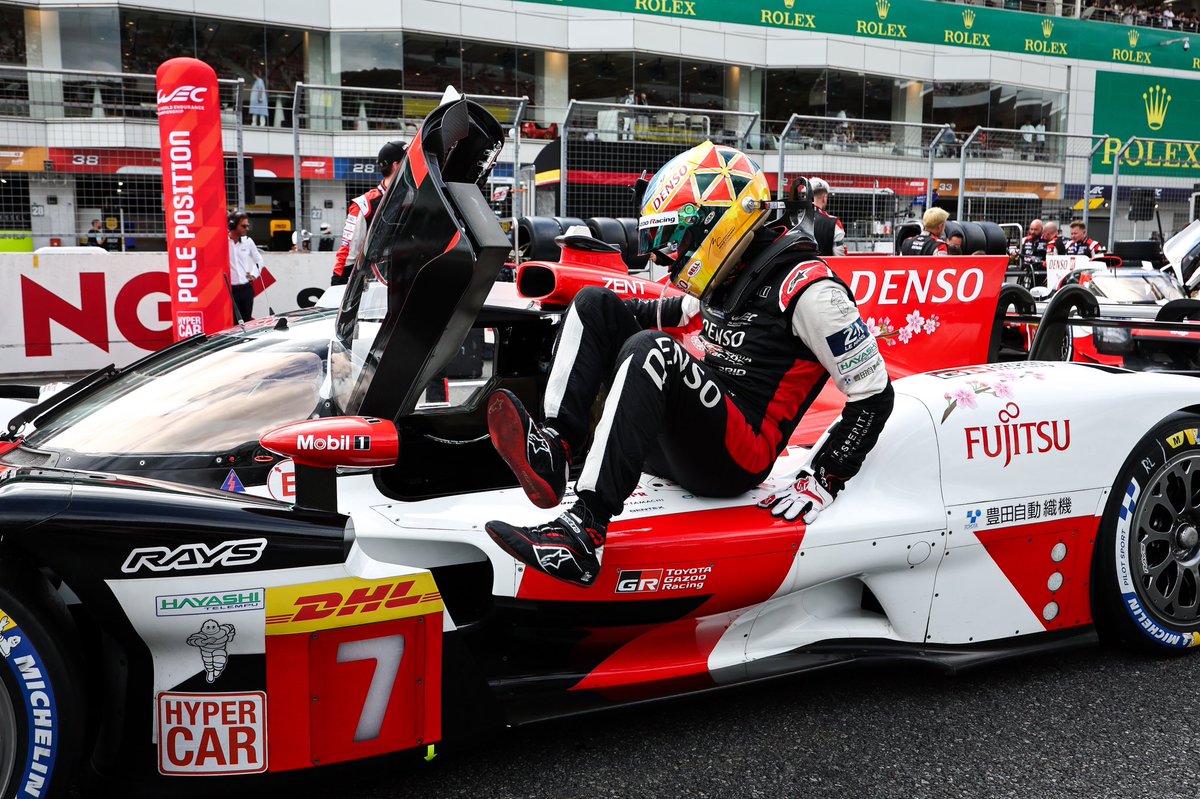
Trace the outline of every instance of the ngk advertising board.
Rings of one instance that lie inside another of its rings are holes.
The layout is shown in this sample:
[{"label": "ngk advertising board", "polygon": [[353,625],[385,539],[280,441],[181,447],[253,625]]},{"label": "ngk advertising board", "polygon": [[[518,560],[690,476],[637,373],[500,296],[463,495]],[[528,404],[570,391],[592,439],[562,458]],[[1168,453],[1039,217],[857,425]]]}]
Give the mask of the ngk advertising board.
[{"label": "ngk advertising board", "polygon": [[219,96],[216,74],[205,62],[189,58],[176,58],[163,63],[157,71],[156,80],[169,263],[172,333],[175,340],[226,328],[232,320],[231,298],[226,285],[229,272],[229,248]]}]

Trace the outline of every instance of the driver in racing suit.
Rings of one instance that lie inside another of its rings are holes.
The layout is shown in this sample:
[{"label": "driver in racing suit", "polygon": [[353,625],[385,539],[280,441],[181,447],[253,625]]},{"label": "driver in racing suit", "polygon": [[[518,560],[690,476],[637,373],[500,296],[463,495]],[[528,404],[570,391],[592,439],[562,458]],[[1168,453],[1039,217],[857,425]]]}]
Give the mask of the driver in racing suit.
[{"label": "driver in racing suit", "polygon": [[361,257],[371,219],[378,208],[395,172],[396,165],[405,157],[406,145],[400,141],[390,141],[384,145],[378,153],[376,165],[382,177],[380,184],[352,200],[344,226],[339,247],[336,253],[331,285],[343,285],[347,283],[355,263]]},{"label": "driver in racing suit", "polygon": [[[611,386],[576,488],[577,502],[551,522],[528,528],[492,520],[485,529],[504,550],[533,568],[580,586],[591,586],[599,574],[608,523],[636,487],[643,468],[667,475],[696,495],[736,496],[765,480],[801,417],[830,376],[848,397],[845,409],[806,469],[787,488],[758,503],[776,515],[811,523],[859,470],[891,412],[894,394],[876,341],[860,317],[848,287],[818,257],[810,226],[764,228],[771,195],[763,171],[739,150],[706,142],[672,159],[648,184],[639,222],[639,249],[669,267],[673,284],[688,294],[655,300],[622,300],[606,289],[591,286],[578,293],[563,321],[543,403],[545,423],[535,422],[512,393],[499,389],[488,398],[488,418],[492,441],[536,506],[554,509],[565,493],[570,455],[587,443],[591,407],[607,376]],[[699,317],[702,357],[696,357],[662,329],[682,326]]]}]

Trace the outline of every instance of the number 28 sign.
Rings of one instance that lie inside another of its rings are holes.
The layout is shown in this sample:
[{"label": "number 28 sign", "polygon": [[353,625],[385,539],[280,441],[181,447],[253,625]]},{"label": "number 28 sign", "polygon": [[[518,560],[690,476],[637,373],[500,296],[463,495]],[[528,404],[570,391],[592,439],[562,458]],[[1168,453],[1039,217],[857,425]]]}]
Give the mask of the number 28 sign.
[{"label": "number 28 sign", "polygon": [[267,589],[266,645],[269,746],[269,769],[276,772],[399,751],[435,742],[440,738],[442,599],[431,575],[425,572],[378,580],[349,579]]}]

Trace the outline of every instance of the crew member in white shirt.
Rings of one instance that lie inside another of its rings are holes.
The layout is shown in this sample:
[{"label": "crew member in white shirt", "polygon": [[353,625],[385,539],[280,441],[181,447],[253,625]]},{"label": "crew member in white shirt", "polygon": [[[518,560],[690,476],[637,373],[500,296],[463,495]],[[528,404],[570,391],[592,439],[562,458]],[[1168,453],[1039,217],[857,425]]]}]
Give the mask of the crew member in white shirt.
[{"label": "crew member in white shirt", "polygon": [[263,258],[253,240],[249,235],[250,224],[246,213],[236,212],[230,214],[228,223],[230,244],[230,277],[234,307],[234,324],[252,320],[254,297],[253,281],[259,278],[263,265]]}]

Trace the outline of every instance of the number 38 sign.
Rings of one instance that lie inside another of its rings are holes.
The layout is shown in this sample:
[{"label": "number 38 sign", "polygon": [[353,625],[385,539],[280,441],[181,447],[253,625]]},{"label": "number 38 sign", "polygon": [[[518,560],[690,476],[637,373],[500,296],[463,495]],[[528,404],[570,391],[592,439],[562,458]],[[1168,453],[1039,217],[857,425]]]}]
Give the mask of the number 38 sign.
[{"label": "number 38 sign", "polygon": [[277,771],[331,763],[398,751],[435,742],[440,738],[442,600],[430,573],[419,573],[380,580],[348,579],[267,590],[266,649],[270,771]]}]

